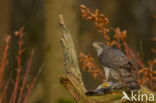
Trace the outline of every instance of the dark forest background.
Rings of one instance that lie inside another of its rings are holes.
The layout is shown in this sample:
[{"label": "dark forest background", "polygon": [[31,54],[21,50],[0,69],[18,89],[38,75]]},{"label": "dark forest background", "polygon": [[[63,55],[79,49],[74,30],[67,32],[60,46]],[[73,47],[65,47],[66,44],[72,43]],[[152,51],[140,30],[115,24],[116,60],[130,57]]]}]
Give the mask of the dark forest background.
[{"label": "dark forest background", "polygon": [[[45,63],[45,67],[41,74],[37,83],[34,88],[28,101],[28,103],[73,103],[72,98],[62,85],[61,86],[58,79],[58,75],[65,73],[63,55],[59,40],[61,37],[61,35],[58,24],[58,14],[61,13],[63,14],[66,24],[70,30],[73,38],[76,45],[78,55],[81,50],[86,53],[90,52],[96,59],[96,54],[94,50],[91,45],[93,41],[101,41],[102,38],[98,33],[95,27],[89,22],[85,20],[81,17],[79,4],[83,4],[90,8],[93,12],[97,7],[100,12],[104,14],[110,21],[111,26],[118,27],[122,30],[127,30],[127,41],[129,45],[136,54],[140,54],[142,60],[146,63],[149,59],[153,57],[151,50],[155,44],[151,39],[156,35],[156,21],[155,17],[156,13],[156,0],[0,0],[0,51],[2,52],[4,48],[4,39],[8,34],[13,36],[10,54],[9,59],[11,62],[7,68],[15,68],[15,57],[17,49],[16,45],[13,44],[17,42],[17,38],[14,36],[14,32],[23,26],[25,27],[24,46],[25,50],[23,56],[23,63],[27,58],[31,49],[35,49],[35,55],[33,61],[33,65],[31,73],[32,76],[38,69],[42,63]],[[88,89],[95,89],[99,82],[94,80],[89,73],[84,73],[84,80]],[[25,66],[24,62],[22,66]]]}]

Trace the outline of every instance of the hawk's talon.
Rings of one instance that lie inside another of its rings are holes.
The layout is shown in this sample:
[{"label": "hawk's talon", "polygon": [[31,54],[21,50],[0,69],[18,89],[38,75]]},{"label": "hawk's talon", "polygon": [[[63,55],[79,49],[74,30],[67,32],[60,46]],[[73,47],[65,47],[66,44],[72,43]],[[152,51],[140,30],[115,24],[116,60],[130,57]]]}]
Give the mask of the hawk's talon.
[{"label": "hawk's talon", "polygon": [[106,88],[109,86],[108,82],[104,82],[106,83],[102,83],[101,88],[107,87]]}]

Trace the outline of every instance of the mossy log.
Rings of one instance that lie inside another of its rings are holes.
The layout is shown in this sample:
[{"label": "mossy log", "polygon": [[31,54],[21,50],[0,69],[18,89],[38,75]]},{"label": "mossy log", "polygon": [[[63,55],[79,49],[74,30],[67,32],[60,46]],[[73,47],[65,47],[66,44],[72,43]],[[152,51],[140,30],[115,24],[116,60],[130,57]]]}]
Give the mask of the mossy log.
[{"label": "mossy log", "polygon": [[[122,89],[112,92],[101,95],[87,96],[86,93],[87,91],[83,83],[83,82],[80,70],[78,63],[77,55],[75,49],[74,44],[71,37],[70,33],[66,27],[63,20],[63,16],[61,15],[59,15],[59,22],[63,37],[62,37],[60,41],[61,41],[61,45],[63,50],[64,56],[65,67],[67,72],[66,74],[59,76],[60,83],[68,90],[73,97],[77,103],[112,103],[116,102],[117,103],[131,103],[131,101],[121,101],[121,99],[123,96],[122,91],[125,89]],[[151,91],[144,87],[142,87],[141,90],[141,92],[146,93],[153,93],[155,96],[155,93]]]}]

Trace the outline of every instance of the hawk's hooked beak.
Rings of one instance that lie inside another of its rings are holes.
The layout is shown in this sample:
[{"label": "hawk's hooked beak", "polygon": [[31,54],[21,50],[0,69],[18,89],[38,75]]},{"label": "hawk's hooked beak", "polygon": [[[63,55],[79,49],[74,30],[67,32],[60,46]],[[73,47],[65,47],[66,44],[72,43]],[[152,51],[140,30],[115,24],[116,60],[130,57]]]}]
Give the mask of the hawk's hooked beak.
[{"label": "hawk's hooked beak", "polygon": [[91,45],[96,48],[100,46],[100,44],[96,42],[95,42]]}]

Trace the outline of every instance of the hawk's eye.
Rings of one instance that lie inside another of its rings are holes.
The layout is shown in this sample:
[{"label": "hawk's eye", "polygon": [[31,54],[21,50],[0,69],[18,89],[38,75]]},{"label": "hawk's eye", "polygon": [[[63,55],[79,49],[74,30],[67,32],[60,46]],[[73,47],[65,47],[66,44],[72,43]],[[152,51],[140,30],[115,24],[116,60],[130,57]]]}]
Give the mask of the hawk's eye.
[{"label": "hawk's eye", "polygon": [[100,45],[102,48],[103,44],[104,43],[99,43],[99,47]]}]

